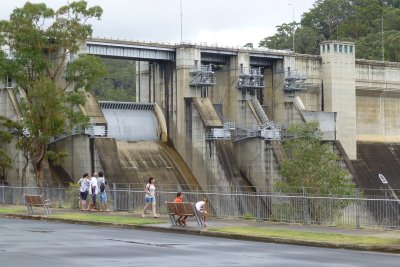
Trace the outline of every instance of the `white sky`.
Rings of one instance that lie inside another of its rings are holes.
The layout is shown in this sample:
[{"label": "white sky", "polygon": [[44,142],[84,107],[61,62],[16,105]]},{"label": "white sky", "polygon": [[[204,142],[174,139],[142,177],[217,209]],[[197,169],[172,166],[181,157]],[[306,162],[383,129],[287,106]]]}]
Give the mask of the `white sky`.
[{"label": "white sky", "polygon": [[[240,46],[252,41],[257,48],[259,40],[275,33],[276,26],[286,22],[291,22],[293,18],[293,5],[294,7],[294,17],[296,21],[300,20],[302,14],[311,8],[315,0],[196,0],[181,0],[183,13],[183,41],[204,42],[211,44],[218,43],[219,45]],[[171,42],[176,43],[180,41],[180,0],[87,0],[89,6],[100,5],[104,11],[101,21],[92,21],[94,36],[122,38],[139,40]],[[22,7],[26,0],[0,0],[0,20],[8,19],[14,7]],[[67,2],[67,0],[29,0],[35,3],[44,2],[49,6],[56,9]]]}]

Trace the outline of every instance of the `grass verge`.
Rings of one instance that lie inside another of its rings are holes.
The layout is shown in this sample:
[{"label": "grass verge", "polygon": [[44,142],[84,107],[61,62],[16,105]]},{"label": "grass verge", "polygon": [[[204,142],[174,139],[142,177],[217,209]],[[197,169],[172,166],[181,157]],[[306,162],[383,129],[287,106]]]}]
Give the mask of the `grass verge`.
[{"label": "grass verge", "polygon": [[321,242],[326,242],[340,244],[363,245],[375,246],[392,245],[400,245],[400,239],[390,238],[383,238],[364,236],[359,236],[339,234],[325,233],[316,232],[298,231],[278,229],[274,229],[251,227],[217,227],[208,229],[208,231],[213,232],[227,233],[243,235],[250,236],[278,238],[298,240],[316,241]]},{"label": "grass verge", "polygon": [[103,214],[81,213],[64,213],[62,214],[58,214],[50,215],[49,218],[65,219],[77,221],[86,221],[106,223],[120,224],[135,225],[140,225],[153,224],[164,223],[167,221],[157,219],[145,218],[140,218],[124,216],[112,215],[108,214],[104,215]]},{"label": "grass verge", "polygon": [[26,207],[16,206],[0,206],[0,214],[15,213],[20,213],[27,212],[27,208]]}]

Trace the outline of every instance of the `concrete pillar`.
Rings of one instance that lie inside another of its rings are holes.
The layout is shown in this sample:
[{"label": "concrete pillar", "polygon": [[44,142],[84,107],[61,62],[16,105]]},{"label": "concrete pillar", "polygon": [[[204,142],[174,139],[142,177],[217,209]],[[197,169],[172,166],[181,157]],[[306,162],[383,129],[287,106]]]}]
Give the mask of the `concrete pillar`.
[{"label": "concrete pillar", "polygon": [[278,60],[273,63],[272,71],[271,84],[271,93],[270,108],[268,114],[269,118],[274,121],[278,123],[282,124],[283,127],[287,127],[287,122],[285,104],[285,95],[283,89],[284,82],[285,76],[285,66],[291,61],[283,60]]},{"label": "concrete pillar", "polygon": [[355,79],[355,50],[354,43],[350,42],[334,41],[321,42],[320,48],[322,60],[322,73],[324,96],[324,111],[337,112],[336,132],[336,139],[340,141],[350,159],[356,159],[357,155],[356,146],[356,102]]},{"label": "concrete pillar", "polygon": [[182,45],[176,49],[176,85],[174,89],[174,112],[175,114],[173,124],[171,131],[171,138],[173,138],[174,142],[179,153],[183,153],[184,147],[181,143],[184,139],[185,134],[186,130],[185,121],[185,98],[188,97],[194,96],[191,90],[189,85],[190,81],[190,72],[194,67],[196,63],[201,65],[201,50],[193,47],[189,46]]},{"label": "concrete pillar", "polygon": [[224,104],[223,109],[224,117],[226,121],[233,121],[237,123],[245,123],[244,118],[241,116],[246,113],[242,111],[242,107],[245,101],[239,101],[243,98],[242,93],[242,89],[237,89],[237,83],[240,73],[244,70],[250,68],[250,57],[249,53],[240,52],[235,56],[231,56],[229,60],[229,83],[225,86],[229,86],[228,91],[224,100]]},{"label": "concrete pillar", "polygon": [[149,103],[150,91],[150,66],[149,62],[145,61],[137,61],[136,64],[136,101],[142,103]]}]

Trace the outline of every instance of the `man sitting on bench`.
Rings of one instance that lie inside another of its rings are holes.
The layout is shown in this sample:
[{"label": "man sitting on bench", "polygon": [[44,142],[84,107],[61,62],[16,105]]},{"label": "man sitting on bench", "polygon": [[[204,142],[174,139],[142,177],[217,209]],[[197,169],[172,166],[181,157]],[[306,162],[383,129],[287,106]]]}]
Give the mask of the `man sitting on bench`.
[{"label": "man sitting on bench", "polygon": [[[175,221],[180,225],[186,226],[186,220],[188,216],[181,216]],[[183,196],[182,192],[178,192],[176,197],[173,202],[176,203],[183,203]]]}]

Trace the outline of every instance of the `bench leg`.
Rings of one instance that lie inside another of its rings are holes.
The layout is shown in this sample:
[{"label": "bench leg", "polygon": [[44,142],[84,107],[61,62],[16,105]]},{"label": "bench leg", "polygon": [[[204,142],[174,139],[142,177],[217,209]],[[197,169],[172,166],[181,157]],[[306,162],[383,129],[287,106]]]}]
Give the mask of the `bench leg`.
[{"label": "bench leg", "polygon": [[46,215],[51,215],[50,209],[49,206],[45,205],[44,206],[44,210]]},{"label": "bench leg", "polygon": [[175,215],[173,215],[169,214],[169,216],[172,226],[176,226],[176,224]]},{"label": "bench leg", "polygon": [[203,221],[201,217],[197,214],[195,216],[198,227],[204,227]]},{"label": "bench leg", "polygon": [[33,213],[32,208],[29,204],[25,205],[27,206],[28,212],[30,214],[32,214]]}]

